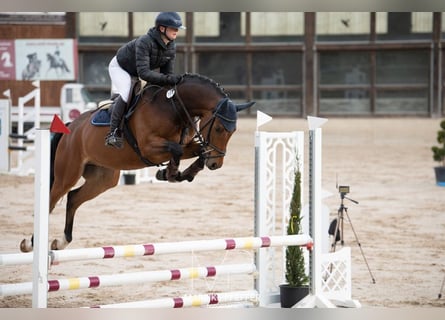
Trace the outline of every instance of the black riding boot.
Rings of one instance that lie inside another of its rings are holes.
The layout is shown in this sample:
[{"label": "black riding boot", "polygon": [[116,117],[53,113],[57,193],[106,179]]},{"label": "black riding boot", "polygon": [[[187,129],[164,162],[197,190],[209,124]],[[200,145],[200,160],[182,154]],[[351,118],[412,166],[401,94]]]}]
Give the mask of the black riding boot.
[{"label": "black riding boot", "polygon": [[105,137],[105,145],[114,147],[119,149],[123,147],[123,139],[122,134],[120,129],[120,125],[126,108],[126,104],[120,95],[115,99],[112,111],[110,125],[110,130],[109,134]]}]

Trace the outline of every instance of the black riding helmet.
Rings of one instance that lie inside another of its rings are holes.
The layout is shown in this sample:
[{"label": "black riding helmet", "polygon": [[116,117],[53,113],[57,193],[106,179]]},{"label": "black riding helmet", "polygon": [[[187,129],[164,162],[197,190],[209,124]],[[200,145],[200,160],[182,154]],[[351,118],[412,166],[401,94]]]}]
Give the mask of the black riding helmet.
[{"label": "black riding helmet", "polygon": [[159,28],[159,26],[163,26],[168,27],[179,29],[187,29],[182,25],[182,21],[180,15],[176,12],[160,12],[156,18],[155,23],[156,28]]}]

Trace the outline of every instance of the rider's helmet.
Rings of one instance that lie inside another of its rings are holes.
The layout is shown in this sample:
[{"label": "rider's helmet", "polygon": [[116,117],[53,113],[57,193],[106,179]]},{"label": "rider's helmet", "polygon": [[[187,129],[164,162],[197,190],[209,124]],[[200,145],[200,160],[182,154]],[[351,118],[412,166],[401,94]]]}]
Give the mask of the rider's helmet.
[{"label": "rider's helmet", "polygon": [[158,26],[162,26],[169,27],[179,29],[187,29],[183,26],[182,21],[180,15],[176,12],[160,12],[156,18],[155,23],[156,28],[160,27]]}]

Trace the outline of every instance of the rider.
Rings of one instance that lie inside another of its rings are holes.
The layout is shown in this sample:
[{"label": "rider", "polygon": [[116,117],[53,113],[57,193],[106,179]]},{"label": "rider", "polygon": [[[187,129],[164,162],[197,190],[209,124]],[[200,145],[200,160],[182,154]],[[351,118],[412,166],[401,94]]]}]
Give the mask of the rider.
[{"label": "rider", "polygon": [[[174,12],[161,12],[156,18],[155,23],[155,27],[150,28],[147,33],[129,42],[120,48],[109,64],[109,72],[112,84],[112,89],[120,95],[114,100],[113,104],[109,134],[105,137],[105,145],[121,148],[123,147],[123,140],[120,126],[130,93],[131,81],[132,77],[137,77],[152,84],[163,85],[174,85],[180,82],[182,78],[181,76],[173,73],[174,64],[176,53],[176,47],[175,40],[179,29],[185,29],[178,13]],[[158,68],[160,72],[152,71]]]}]

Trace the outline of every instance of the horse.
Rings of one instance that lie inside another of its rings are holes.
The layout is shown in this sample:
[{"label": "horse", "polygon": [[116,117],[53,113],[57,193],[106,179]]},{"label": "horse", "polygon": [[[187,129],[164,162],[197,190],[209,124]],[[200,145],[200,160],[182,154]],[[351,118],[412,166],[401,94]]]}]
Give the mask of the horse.
[{"label": "horse", "polygon": [[32,80],[38,78],[40,75],[41,60],[38,59],[37,54],[38,53],[27,54],[28,62],[28,63],[22,72],[22,79],[25,80]]},{"label": "horse", "polygon": [[[157,171],[156,178],[170,182],[193,181],[195,176],[206,167],[211,171],[222,167],[229,140],[236,129],[237,113],[251,107],[255,102],[235,104],[221,86],[211,79],[198,74],[184,74],[178,85],[162,87],[146,84],[140,94],[128,101],[130,109],[123,120],[124,144],[121,150],[104,145],[105,137],[109,130],[109,126],[96,126],[91,124],[98,112],[105,112],[100,108],[82,113],[79,117],[67,125],[71,132],[67,134],[57,133],[53,135],[51,143],[50,212],[52,212],[57,202],[67,193],[65,224],[63,238],[51,241],[51,250],[63,250],[72,240],[73,223],[76,211],[81,204],[96,197],[111,188],[116,186],[119,180],[121,170],[133,170],[149,166],[164,165],[164,168]],[[32,252],[33,238],[23,239],[20,245],[21,252]],[[197,158],[183,171],[179,171],[180,159]],[[82,176],[85,182],[76,189],[72,189]]]},{"label": "horse", "polygon": [[[61,58],[59,56],[57,53],[53,55],[49,53],[47,53],[47,60],[49,61],[49,65],[50,65],[46,73],[46,76],[52,68],[53,70],[54,68],[57,77],[61,77],[60,76],[70,72],[69,68],[67,66],[65,61]],[[58,71],[60,68],[60,72]]]}]

